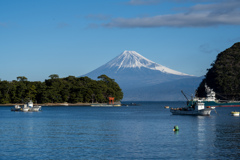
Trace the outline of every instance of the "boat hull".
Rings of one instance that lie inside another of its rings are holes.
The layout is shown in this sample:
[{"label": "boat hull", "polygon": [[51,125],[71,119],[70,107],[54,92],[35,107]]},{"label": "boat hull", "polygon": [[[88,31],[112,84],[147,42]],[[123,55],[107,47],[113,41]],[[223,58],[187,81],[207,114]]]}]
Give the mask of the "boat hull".
[{"label": "boat hull", "polygon": [[38,112],[39,111],[41,107],[37,106],[38,107],[33,107],[29,109],[29,111],[36,112]]},{"label": "boat hull", "polygon": [[240,113],[235,111],[236,112],[231,112],[232,116],[239,116]]},{"label": "boat hull", "polygon": [[205,116],[210,116],[212,109],[208,108],[210,109],[197,110],[199,111],[191,110],[185,111],[181,110],[177,110],[171,109],[170,112],[174,115],[190,115]]},{"label": "boat hull", "polygon": [[[224,102],[210,101],[203,101],[203,102],[205,106],[208,106],[213,107],[211,106],[218,107],[240,107],[240,102],[236,101],[237,102]],[[189,101],[189,105],[191,105],[195,103],[197,101]]]},{"label": "boat hull", "polygon": [[29,108],[23,108],[22,111],[24,112],[28,112],[29,110]]},{"label": "boat hull", "polygon": [[11,108],[11,111],[22,111],[22,109],[21,108],[17,109],[19,108],[15,109],[17,108]]}]

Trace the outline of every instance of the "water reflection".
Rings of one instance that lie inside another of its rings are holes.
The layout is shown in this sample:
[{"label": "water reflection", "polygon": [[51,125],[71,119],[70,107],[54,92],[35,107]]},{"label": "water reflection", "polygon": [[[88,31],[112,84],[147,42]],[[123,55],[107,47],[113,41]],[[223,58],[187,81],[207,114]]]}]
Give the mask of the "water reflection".
[{"label": "water reflection", "polygon": [[[102,108],[83,108],[79,107],[44,108],[43,113],[15,113],[8,110],[2,110],[0,119],[1,125],[0,129],[1,137],[0,145],[2,146],[0,153],[1,159],[100,159],[237,159],[240,155],[240,117],[233,117],[228,115],[228,110],[218,108],[219,116],[214,113],[210,116],[172,116],[169,110],[164,109],[165,103],[158,103],[146,103],[136,107]],[[178,125],[179,131],[173,133],[173,126]],[[175,103],[179,106],[181,103]]]},{"label": "water reflection", "polygon": [[222,115],[221,119],[219,116],[219,122],[216,128],[216,137],[214,142],[214,146],[215,148],[218,152],[219,156],[224,157],[227,159],[229,158],[234,159],[238,159],[240,155],[240,117],[235,117],[228,115]]}]

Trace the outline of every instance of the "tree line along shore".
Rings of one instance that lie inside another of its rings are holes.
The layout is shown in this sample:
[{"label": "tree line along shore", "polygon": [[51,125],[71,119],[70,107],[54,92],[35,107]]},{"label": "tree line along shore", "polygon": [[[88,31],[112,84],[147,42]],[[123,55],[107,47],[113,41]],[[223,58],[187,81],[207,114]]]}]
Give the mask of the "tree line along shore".
[{"label": "tree line along shore", "polygon": [[9,81],[5,81],[0,80],[0,105],[9,105],[22,104],[27,102],[31,100],[35,103],[48,106],[65,105],[74,106],[76,105],[81,106],[90,105],[90,103],[108,103],[108,97],[114,97],[115,101],[119,101],[123,98],[123,94],[122,90],[116,82],[112,79],[105,75],[102,75],[97,78],[100,80],[93,80],[88,77],[79,77],[69,76],[65,78],[60,78],[57,74],[53,74],[48,77],[51,79],[47,79],[43,82],[38,81],[32,82],[28,81],[26,77],[22,76],[17,77],[17,80]]},{"label": "tree line along shore", "polygon": [[[33,105],[46,106],[90,106],[94,103],[38,103],[36,104]],[[24,103],[8,103],[6,104],[0,104],[0,106],[9,106],[20,105],[24,105]],[[104,104],[106,104],[105,102]]]}]

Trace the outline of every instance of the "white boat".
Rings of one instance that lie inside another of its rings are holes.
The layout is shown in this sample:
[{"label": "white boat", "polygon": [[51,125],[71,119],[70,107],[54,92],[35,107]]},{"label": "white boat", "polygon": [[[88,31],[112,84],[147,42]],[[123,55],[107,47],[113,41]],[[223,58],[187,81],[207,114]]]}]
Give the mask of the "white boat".
[{"label": "white boat", "polygon": [[231,114],[233,116],[239,116],[239,112],[235,111],[232,111]]},{"label": "white boat", "polygon": [[221,100],[216,99],[216,94],[213,89],[212,89],[205,84],[205,91],[207,95],[205,96],[207,97],[201,97],[203,98],[197,97],[192,97],[190,101],[189,99],[188,102],[190,105],[194,103],[198,100],[200,100],[206,105],[204,106],[209,106],[213,108],[211,109],[215,109],[215,107],[240,107],[240,101]]},{"label": "white boat", "polygon": [[24,104],[23,108],[22,106],[22,111],[24,112],[28,112],[29,111],[29,107],[26,105],[28,104]]},{"label": "white boat", "polygon": [[30,100],[28,103],[29,112],[30,111],[36,112],[39,111],[41,108],[41,106],[36,105],[34,106],[32,101]]},{"label": "white boat", "polygon": [[15,111],[30,112],[28,111],[33,112],[39,112],[37,111],[41,110],[41,106],[36,105],[34,106],[32,101],[31,99],[28,103],[23,105],[24,106],[15,105],[15,107],[10,109],[12,110],[10,111]]},{"label": "white boat", "polygon": [[193,105],[182,108],[171,108],[170,111],[173,115],[194,115],[209,116],[212,110],[213,110],[210,106],[206,107],[205,106],[203,102],[201,101],[196,101]]},{"label": "white boat", "polygon": [[11,108],[11,111],[22,111],[22,109],[19,105],[15,105],[14,108]]},{"label": "white boat", "polygon": [[217,107],[211,106],[212,109],[215,109]]},{"label": "white boat", "polygon": [[37,111],[41,110],[41,106],[33,106],[32,110],[30,111],[39,112]]}]

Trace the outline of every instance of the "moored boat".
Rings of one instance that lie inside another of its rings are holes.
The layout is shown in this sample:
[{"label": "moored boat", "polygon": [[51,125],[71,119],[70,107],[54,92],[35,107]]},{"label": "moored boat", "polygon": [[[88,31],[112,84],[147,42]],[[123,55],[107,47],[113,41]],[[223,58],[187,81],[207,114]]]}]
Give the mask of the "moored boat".
[{"label": "moored boat", "polygon": [[29,108],[29,111],[38,112],[40,109],[41,111],[41,106],[34,106],[31,108]]},{"label": "moored boat", "polygon": [[11,111],[22,111],[22,109],[19,105],[15,105],[14,108],[11,108]]},{"label": "moored boat", "polygon": [[192,105],[185,107],[181,108],[171,108],[170,111],[173,115],[193,115],[208,116],[211,114],[212,108],[208,106],[209,107],[205,107],[204,103],[202,101],[198,101],[196,102]]},{"label": "moored boat", "polygon": [[232,111],[231,114],[233,116],[239,116],[240,112],[234,111]]},{"label": "moored boat", "polygon": [[212,107],[213,110],[214,108],[215,107],[240,107],[240,101],[221,100],[217,100],[216,97],[216,93],[205,84],[205,90],[207,94],[207,96],[203,98],[197,97],[195,97],[190,100],[189,99],[187,103],[190,105],[194,104],[196,101],[200,100],[205,104],[203,105],[208,106]]},{"label": "moored boat", "polygon": [[35,105],[32,104],[34,103],[30,100],[28,103],[29,111],[38,112],[41,108],[41,106]]},{"label": "moored boat", "polygon": [[34,107],[32,100],[30,100],[30,101],[22,106],[18,105],[15,105],[14,108],[11,108],[11,111],[15,111],[30,112],[39,112],[37,111],[41,110],[41,106],[35,105]]},{"label": "moored boat", "polygon": [[23,108],[22,106],[22,111],[24,112],[28,112],[29,111],[29,107],[26,105],[28,104],[24,104]]}]

